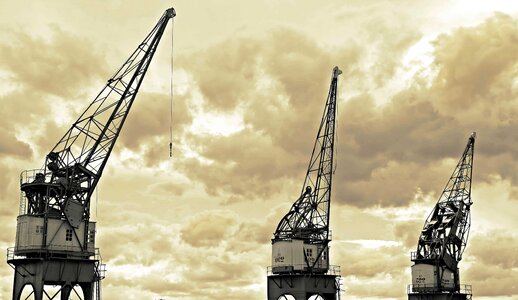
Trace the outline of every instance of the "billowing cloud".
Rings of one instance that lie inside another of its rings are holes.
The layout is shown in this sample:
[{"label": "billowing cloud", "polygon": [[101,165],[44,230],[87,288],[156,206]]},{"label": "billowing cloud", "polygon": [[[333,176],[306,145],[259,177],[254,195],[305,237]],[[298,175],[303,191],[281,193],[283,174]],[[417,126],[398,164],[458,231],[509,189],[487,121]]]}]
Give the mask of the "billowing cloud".
[{"label": "billowing cloud", "polygon": [[10,133],[2,129],[0,132],[0,153],[3,154],[19,156],[25,157],[29,157],[32,151],[29,146],[25,143],[19,140]]},{"label": "billowing cloud", "polygon": [[[481,150],[477,152],[476,162],[486,161],[476,166],[478,180],[489,180],[487,175],[503,173],[510,176],[516,165],[503,163],[510,145],[496,150],[492,147],[501,144],[515,127],[510,118],[514,110],[505,111],[514,100],[514,60],[511,55],[517,22],[509,16],[498,14],[476,27],[459,29],[438,37],[432,42],[434,59],[431,73],[416,73],[408,88],[402,90],[380,105],[366,92],[349,98],[347,102],[339,104],[337,140],[337,162],[343,170],[338,170],[335,182],[338,187],[339,201],[366,207],[374,205],[402,206],[408,204],[417,192],[438,194],[450,175],[470,133],[475,130],[479,133]],[[239,102],[232,100],[244,110],[244,130],[231,135],[216,138],[207,136],[193,136],[189,142],[200,147],[200,155],[211,163],[205,164],[195,158],[186,165],[187,172],[193,179],[203,181],[210,192],[228,192],[234,195],[269,193],[268,183],[276,184],[303,171],[309,156],[328,83],[326,74],[334,63],[345,67],[341,85],[347,86],[348,79],[355,78],[362,65],[357,55],[361,48],[347,48],[332,52],[328,52],[296,33],[286,30],[274,33],[259,44],[269,44],[267,51],[257,46],[252,52],[248,47],[243,65],[253,56],[257,58],[250,81],[257,81],[256,85],[240,85],[248,92],[239,92],[248,95]],[[470,99],[481,93],[490,93],[490,99],[505,99],[501,101],[478,101],[460,107],[454,95],[463,95]],[[236,52],[240,44],[232,43],[215,47],[197,55],[212,57],[212,52]],[[195,78],[201,78],[219,68],[219,63],[206,65],[205,71],[185,65],[186,70],[192,70]],[[415,38],[401,37],[405,41],[392,48],[401,57]],[[216,105],[222,99],[218,93],[204,93],[205,101],[211,105]],[[478,123],[483,110],[498,112]],[[435,74],[429,85],[423,83],[422,74]],[[481,74],[487,88],[482,88],[473,77]],[[464,57],[463,51],[470,54],[474,59],[455,59],[454,54]],[[493,39],[493,46],[487,51],[486,39]],[[231,151],[234,145],[244,146],[239,152]],[[224,67],[239,66],[235,62],[227,65],[223,62]],[[260,184],[250,183],[257,176]],[[266,74],[270,80],[260,81]],[[475,116],[469,111],[477,111],[479,115]],[[255,154],[257,148],[266,150]],[[202,169],[215,171],[192,171]],[[233,61],[241,56],[233,56]]]},{"label": "billowing cloud", "polygon": [[422,226],[423,226],[424,220],[418,220],[420,221],[415,220],[415,221],[400,222],[394,226],[394,233],[397,239],[401,241],[403,245],[409,248],[417,248],[417,242],[418,242]]},{"label": "billowing cloud", "polygon": [[[98,224],[97,244],[109,269],[103,284],[103,296],[108,299],[264,299],[266,284],[265,268],[271,263],[271,239],[275,227],[297,197],[304,176],[327,93],[332,68],[337,65],[345,72],[340,76],[332,221],[331,262],[341,266],[346,299],[406,299],[405,287],[411,281],[409,251],[413,251],[424,220],[451,173],[472,130],[478,133],[475,151],[473,225],[469,243],[460,267],[462,283],[473,284],[476,297],[516,299],[516,236],[505,229],[515,227],[518,164],[514,157],[517,150],[517,16],[518,8],[495,14],[486,9],[489,4],[477,12],[462,10],[446,1],[422,4],[399,1],[330,1],[317,7],[309,1],[278,3],[260,1],[245,5],[236,0],[224,4],[207,2],[203,5],[178,1],[175,34],[175,77],[173,112],[173,158],[169,158],[169,60],[165,35],[102,178],[91,211]],[[0,27],[8,33],[0,43],[0,63],[0,197],[0,247],[13,247],[19,199],[19,171],[40,166],[44,157],[118,65],[164,9],[158,4],[127,2],[124,11],[118,5],[106,5],[100,11],[95,3],[72,4],[59,0],[52,0],[50,5],[33,4],[37,15],[8,1],[0,22]],[[6,264],[0,270],[0,298],[10,298],[13,272]],[[218,125],[207,116],[218,115]]]},{"label": "billowing cloud", "polygon": [[[170,126],[172,125],[173,135],[175,139],[183,134],[185,127],[192,123],[192,112],[190,112],[188,102],[190,99],[189,95],[175,95],[172,111],[172,121],[170,113],[170,95],[162,93],[150,93],[145,91],[138,94],[121,134],[119,143],[122,144],[118,147],[125,147],[134,151],[139,152],[143,146],[158,138],[163,143],[162,147],[168,148],[170,132]],[[151,160],[158,161],[155,155],[150,155]],[[144,84],[144,90],[147,85]]]},{"label": "billowing cloud", "polygon": [[[488,234],[477,236],[470,241],[470,248],[474,248],[469,253],[474,256],[482,263],[489,265],[493,265],[501,268],[508,269],[518,268],[518,257],[514,253],[518,247],[518,237],[512,234],[505,232],[497,232],[493,231]],[[505,247],[495,247],[495,245],[505,245]]]},{"label": "billowing cloud", "polygon": [[[241,229],[251,227],[250,222],[241,218],[232,212],[223,210],[208,210],[194,215],[181,225],[164,225],[162,221],[153,223],[153,219],[145,215],[138,224],[132,223],[118,227],[104,226],[104,230],[98,239],[101,245],[114,245],[102,253],[109,267],[108,291],[111,295],[117,287],[127,287],[121,291],[121,295],[132,295],[131,289],[137,287],[142,295],[169,297],[195,297],[199,299],[237,299],[241,296],[257,297],[258,291],[254,286],[257,277],[263,274],[263,264],[267,264],[267,245],[260,245],[250,236],[244,233]],[[137,265],[141,268],[139,272],[130,274],[124,273],[125,268]],[[161,274],[159,278],[149,279],[150,273]],[[238,287],[244,287],[241,292],[234,294],[233,290]],[[141,251],[124,251],[129,248],[143,250]]]},{"label": "billowing cloud", "polygon": [[98,76],[108,76],[104,60],[95,47],[85,47],[83,42],[76,36],[57,27],[52,27],[53,33],[49,41],[42,38],[29,35],[23,32],[15,32],[15,37],[9,44],[1,43],[0,48],[2,52],[2,62],[3,70],[8,72],[13,80],[31,89],[70,99],[76,97],[78,90],[84,89],[84,84],[90,82]]},{"label": "billowing cloud", "polygon": [[467,251],[471,257],[467,257],[471,264],[464,271],[464,277],[460,278],[464,283],[472,285],[477,295],[489,297],[508,296],[516,295],[518,291],[518,274],[516,271],[518,267],[518,262],[515,253],[518,248],[518,238],[512,233],[492,231],[487,234],[477,236],[471,239],[469,247]]},{"label": "billowing cloud", "polygon": [[[410,279],[404,271],[409,265],[408,257],[402,249],[398,246],[392,246],[388,245],[371,248],[355,243],[347,243],[345,244],[339,244],[340,250],[336,244],[332,249],[335,253],[334,261],[338,261],[341,265],[341,271],[345,294],[350,294],[361,297],[401,298],[402,291]],[[382,288],[373,290],[372,285],[366,284],[367,277],[370,283],[377,282]],[[390,261],[390,267],[387,267],[387,261]]]},{"label": "billowing cloud", "polygon": [[[343,61],[343,69],[345,73],[353,72],[358,50],[351,47],[342,49],[335,54],[319,47],[302,35],[290,30],[284,29],[273,32],[262,40],[241,40],[237,43],[222,44],[192,56],[198,58],[207,56],[212,63],[200,65],[185,65],[185,69],[192,72],[195,81],[218,86],[221,91],[238,89],[240,96],[216,92],[208,93],[215,89],[201,87],[208,108],[229,109],[228,107],[216,107],[228,96],[233,109],[243,109],[245,129],[228,136],[217,136],[191,135],[188,141],[208,163],[194,158],[186,161],[184,169],[193,179],[202,181],[211,194],[229,190],[233,196],[242,199],[254,199],[268,194],[282,186],[282,178],[302,173],[306,163],[318,120],[314,117],[322,114],[322,110],[313,107],[323,107],[328,83],[323,83],[312,78],[328,79],[335,62]],[[246,79],[247,85],[240,84],[241,76],[231,76],[223,83],[209,79],[221,69],[227,70],[223,76],[240,72],[243,65],[252,73],[251,77]],[[214,55],[238,52],[242,44],[258,45],[255,47],[246,47],[245,56],[230,56],[231,61],[210,59]],[[241,57],[241,63],[233,62]],[[312,79],[308,80],[309,73]]]},{"label": "billowing cloud", "polygon": [[486,116],[485,121],[503,125],[516,110],[498,113],[497,108],[507,107],[515,101],[516,89],[512,83],[518,74],[516,68],[518,56],[517,51],[518,45],[516,41],[518,37],[516,30],[518,26],[516,19],[502,13],[498,13],[476,27],[458,29],[451,34],[440,35],[434,43],[435,49],[434,53],[435,59],[434,64],[438,69],[438,73],[433,82],[434,87],[438,92],[437,99],[438,105],[445,114],[459,114],[465,117],[474,116],[475,111],[478,117]]},{"label": "billowing cloud", "polygon": [[196,247],[205,246],[216,246],[229,237],[233,232],[233,226],[235,226],[235,218],[228,212],[215,212],[207,211],[196,215],[186,222],[181,231],[182,239],[189,244]]}]

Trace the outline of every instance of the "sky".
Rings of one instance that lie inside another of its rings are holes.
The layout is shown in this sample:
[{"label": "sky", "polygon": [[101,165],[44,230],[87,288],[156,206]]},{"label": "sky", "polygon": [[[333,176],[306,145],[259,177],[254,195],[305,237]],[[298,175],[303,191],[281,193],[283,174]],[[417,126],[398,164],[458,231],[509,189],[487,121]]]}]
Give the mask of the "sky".
[{"label": "sky", "polygon": [[[103,284],[103,299],[266,299],[266,267],[271,264],[271,238],[280,219],[299,195],[327,95],[333,66],[340,66],[335,166],[331,207],[331,265],[341,265],[342,299],[406,299],[406,287],[410,282],[410,251],[415,251],[420,231],[462,153],[471,132],[477,131],[472,194],[472,228],[460,269],[461,284],[472,284],[475,299],[518,299],[518,181],[518,37],[518,2],[501,0],[413,1],[403,0],[255,1],[229,0],[174,1],[177,14],[174,20],[173,157],[169,159],[171,25],[166,31],[102,177],[91,210],[97,225],[97,243],[108,271]],[[13,247],[20,195],[19,175],[22,170],[40,168],[47,153],[156,23],[171,1],[130,1],[2,0],[0,14],[0,176],[0,248]],[[11,299],[13,271],[5,262],[0,265],[0,299]]]}]

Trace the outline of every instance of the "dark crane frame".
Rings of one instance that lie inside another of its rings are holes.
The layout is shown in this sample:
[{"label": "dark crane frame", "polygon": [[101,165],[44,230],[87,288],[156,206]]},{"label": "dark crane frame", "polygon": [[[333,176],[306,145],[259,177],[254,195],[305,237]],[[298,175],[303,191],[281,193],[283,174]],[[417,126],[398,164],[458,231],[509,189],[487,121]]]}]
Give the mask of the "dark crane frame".
[{"label": "dark crane frame", "polygon": [[[175,12],[172,8],[167,10],[149,34],[114,75],[110,78],[105,86],[93,101],[79,117],[46,157],[44,168],[42,172],[36,173],[34,179],[29,176],[22,176],[27,182],[22,182],[21,187],[27,198],[27,214],[47,217],[63,217],[67,219],[71,226],[76,228],[81,221],[88,221],[90,217],[90,199],[97,185],[146,73],[169,19],[175,16]],[[82,244],[85,250],[89,240],[85,233]]]},{"label": "dark crane frame", "polygon": [[332,187],[333,162],[336,110],[336,99],[338,75],[342,73],[336,66],[333,71],[329,92],[310,160],[300,197],[295,201],[290,210],[280,221],[274,234],[274,240],[299,239],[307,240],[312,243],[326,243],[329,238],[329,225],[330,203]]},{"label": "dark crane frame", "polygon": [[[36,233],[41,234],[41,244],[19,244],[17,232],[17,244],[14,250],[8,249],[8,262],[15,270],[15,278],[13,288],[13,299],[18,300],[24,285],[33,285],[35,300],[41,300],[44,294],[51,298],[44,290],[44,285],[60,285],[61,299],[67,299],[76,284],[81,286],[86,300],[93,299],[93,283],[98,288],[95,292],[96,299],[100,299],[100,280],[104,278],[104,266],[100,260],[98,249],[94,248],[95,238],[89,229],[90,221],[90,201],[134,101],[169,20],[173,20],[176,15],[174,8],[168,8],[150,32],[125,62],[107,82],[104,87],[54,147],[47,156],[42,170],[31,170],[22,172],[20,185],[22,193],[19,218],[26,220],[43,219],[42,228],[36,225]],[[71,229],[66,229],[66,241],[73,241],[79,245],[79,249],[53,245],[56,237],[63,227]],[[51,219],[54,224],[61,224],[58,229],[53,228],[53,236],[49,236],[49,226]]]},{"label": "dark crane frame", "polygon": [[[305,262],[303,267],[294,265],[293,259],[288,265],[274,265],[268,273],[268,283],[267,300],[275,300],[291,295],[298,300],[305,300],[312,296],[317,295],[326,300],[335,300],[340,298],[340,282],[339,267],[335,266],[330,267],[328,251],[331,237],[329,227],[333,169],[334,141],[335,136],[337,89],[338,77],[342,72],[336,66],[332,73],[330,87],[325,106],[300,196],[294,203],[288,213],[282,218],[277,227],[272,240],[272,253],[276,247],[283,247],[296,241],[293,252],[303,252]],[[315,249],[317,253],[313,261],[312,253]]]},{"label": "dark crane frame", "polygon": [[[469,139],[461,157],[447,183],[438,201],[425,222],[418,241],[417,251],[411,253],[411,259],[416,265],[421,264],[432,265],[436,267],[436,286],[432,287],[424,286],[413,286],[409,288],[409,296],[422,292],[427,294],[434,293],[450,293],[454,298],[465,299],[470,297],[471,286],[461,286],[458,265],[462,258],[463,253],[467,245],[471,223],[471,207],[472,203],[471,192],[473,169],[474,150],[476,134],[472,133]],[[453,287],[443,285],[444,270],[449,270],[453,275]]]}]

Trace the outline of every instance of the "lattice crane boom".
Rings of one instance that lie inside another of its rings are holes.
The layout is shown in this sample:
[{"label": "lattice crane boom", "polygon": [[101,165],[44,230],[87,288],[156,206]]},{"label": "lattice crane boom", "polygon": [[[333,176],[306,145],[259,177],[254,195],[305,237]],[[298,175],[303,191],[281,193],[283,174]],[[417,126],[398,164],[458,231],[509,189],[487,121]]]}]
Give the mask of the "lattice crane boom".
[{"label": "lattice crane boom", "polygon": [[[471,222],[470,215],[470,208],[472,204],[471,191],[474,148],[476,136],[474,132],[469,138],[465,149],[457,165],[433,210],[428,217],[425,223],[419,239],[417,250],[417,257],[422,258],[428,258],[436,256],[448,256],[458,263],[461,259],[466,246]],[[436,239],[441,239],[439,244]]]},{"label": "lattice crane boom", "polygon": [[170,8],[163,15],[153,29],[115,74],[110,78],[105,86],[93,101],[51,151],[53,157],[57,155],[58,169],[65,169],[76,165],[80,165],[92,173],[97,180],[94,180],[91,187],[94,188],[101,174],[135,98],[169,20],[175,16],[174,8]]},{"label": "lattice crane boom", "polygon": [[337,87],[338,77],[341,73],[337,66],[333,69],[330,87],[322,119],[319,128],[304,182],[300,196],[293,205],[290,210],[282,219],[278,225],[275,234],[275,238],[280,240],[285,239],[297,238],[313,241],[324,241],[328,239],[329,231],[329,217],[330,203],[333,169],[333,158],[335,129],[336,107]]},{"label": "lattice crane boom", "polygon": [[89,221],[90,200],[130,110],[169,20],[176,16],[175,9],[171,8],[166,10],[157,23],[126,61],[108,81],[104,87],[54,147],[46,157],[44,168],[33,177],[29,176],[23,180],[21,188],[28,200],[27,214],[40,215],[51,211],[63,215],[73,227],[77,227],[82,220]]},{"label": "lattice crane boom", "polygon": [[326,274],[329,269],[329,260],[328,245],[330,240],[329,227],[330,206],[332,185],[334,144],[336,117],[337,91],[338,76],[342,73],[336,66],[332,73],[330,86],[325,106],[300,196],[294,203],[288,213],[282,218],[277,227],[272,240],[272,274]]},{"label": "lattice crane boom", "polygon": [[471,222],[470,210],[473,203],[471,197],[471,190],[473,167],[474,150],[476,134],[472,133],[461,157],[436,204],[426,220],[418,240],[417,251],[412,253],[412,261],[416,264],[412,265],[412,288],[409,293],[410,298],[421,293],[452,293],[464,297],[470,296],[470,292],[462,292],[458,265],[467,244]]},{"label": "lattice crane boom", "polygon": [[287,299],[291,296],[298,299],[312,299],[316,297],[323,299],[340,299],[340,292],[341,280],[338,266],[330,266],[329,245],[331,238],[329,230],[331,191],[332,191],[333,161],[336,118],[337,92],[338,77],[342,72],[336,67],[332,71],[331,82],[324,110],[300,195],[289,211],[280,221],[277,227],[272,240],[272,264],[268,271],[267,284],[267,300]]}]

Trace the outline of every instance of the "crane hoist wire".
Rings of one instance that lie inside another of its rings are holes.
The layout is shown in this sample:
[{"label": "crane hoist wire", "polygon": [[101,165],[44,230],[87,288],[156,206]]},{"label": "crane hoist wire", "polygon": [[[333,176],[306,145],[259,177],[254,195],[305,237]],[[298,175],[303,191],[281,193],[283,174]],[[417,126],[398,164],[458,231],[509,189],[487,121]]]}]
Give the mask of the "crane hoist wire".
[{"label": "crane hoist wire", "polygon": [[[337,169],[338,155],[338,135],[337,133],[334,137],[335,140],[333,149],[334,153],[333,152],[334,158],[334,166],[332,166],[332,172],[333,176],[335,174]],[[338,119],[339,115],[337,109],[338,109],[338,105],[335,105],[335,121],[334,119],[335,124],[335,128],[339,128],[338,123]],[[339,86],[337,85],[336,97],[338,98],[339,92]]]},{"label": "crane hoist wire", "polygon": [[172,133],[173,111],[173,63],[174,35],[174,21],[172,17],[171,19],[171,56],[170,60],[171,64],[170,77],[170,115],[169,134],[170,132],[169,141],[170,141],[169,145],[169,149],[170,159],[172,156]]}]

